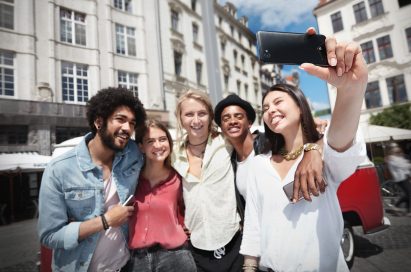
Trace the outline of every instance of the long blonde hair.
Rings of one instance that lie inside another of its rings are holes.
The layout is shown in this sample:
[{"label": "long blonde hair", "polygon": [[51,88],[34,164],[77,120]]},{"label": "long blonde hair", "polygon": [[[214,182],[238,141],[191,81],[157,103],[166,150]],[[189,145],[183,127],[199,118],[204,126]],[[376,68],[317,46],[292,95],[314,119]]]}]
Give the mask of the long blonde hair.
[{"label": "long blonde hair", "polygon": [[181,118],[181,110],[182,104],[185,100],[189,99],[193,99],[203,104],[206,108],[210,117],[210,120],[208,128],[213,138],[219,134],[217,125],[214,121],[214,113],[212,104],[208,97],[206,93],[198,90],[190,89],[180,97],[177,103],[176,110],[175,114],[177,119],[177,142],[181,143],[184,133],[184,129],[182,125]]}]

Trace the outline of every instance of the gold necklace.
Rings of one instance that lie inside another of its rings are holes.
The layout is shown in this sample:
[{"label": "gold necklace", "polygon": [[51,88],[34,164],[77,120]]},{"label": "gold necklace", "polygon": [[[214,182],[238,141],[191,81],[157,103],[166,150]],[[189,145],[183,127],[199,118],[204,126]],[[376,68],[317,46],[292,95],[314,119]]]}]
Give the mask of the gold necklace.
[{"label": "gold necklace", "polygon": [[304,149],[304,145],[301,145],[300,147],[295,150],[288,152],[283,148],[280,149],[280,153],[283,158],[288,161],[297,159],[300,156]]}]

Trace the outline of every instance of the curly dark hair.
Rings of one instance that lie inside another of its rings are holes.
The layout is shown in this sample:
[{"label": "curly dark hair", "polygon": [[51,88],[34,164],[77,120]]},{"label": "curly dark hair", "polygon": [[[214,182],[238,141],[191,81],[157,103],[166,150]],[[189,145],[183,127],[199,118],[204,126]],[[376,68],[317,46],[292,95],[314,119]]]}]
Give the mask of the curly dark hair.
[{"label": "curly dark hair", "polygon": [[139,99],[133,95],[133,93],[125,88],[119,87],[111,87],[100,90],[97,94],[90,98],[90,99],[87,103],[87,113],[86,113],[89,125],[92,132],[96,134],[97,130],[94,123],[98,117],[102,118],[105,125],[107,120],[114,112],[117,108],[121,106],[125,106],[131,109],[135,115],[136,123],[135,129],[141,128],[145,124],[146,118],[146,113],[143,105]]}]

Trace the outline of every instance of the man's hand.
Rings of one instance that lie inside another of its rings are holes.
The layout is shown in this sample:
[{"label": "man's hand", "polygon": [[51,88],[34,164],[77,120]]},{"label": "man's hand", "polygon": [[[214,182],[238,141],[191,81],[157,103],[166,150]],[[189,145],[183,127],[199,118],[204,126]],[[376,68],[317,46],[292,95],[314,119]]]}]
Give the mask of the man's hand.
[{"label": "man's hand", "polygon": [[315,119],[314,117],[314,122],[316,126],[317,131],[321,134],[324,134],[325,132],[325,130],[328,125],[328,121],[326,120],[321,119],[317,117]]},{"label": "man's hand", "polygon": [[310,150],[312,151],[305,152],[302,160],[299,164],[295,173],[294,181],[293,196],[292,203],[298,202],[300,190],[305,200],[311,201],[310,193],[315,196],[319,196],[319,192],[324,193],[326,185],[325,181],[322,176],[323,168],[323,163],[321,154],[316,150]]},{"label": "man's hand", "polygon": [[110,227],[118,227],[125,223],[132,214],[133,214],[134,210],[134,206],[123,206],[120,204],[118,204],[106,212],[105,215],[107,222]]}]

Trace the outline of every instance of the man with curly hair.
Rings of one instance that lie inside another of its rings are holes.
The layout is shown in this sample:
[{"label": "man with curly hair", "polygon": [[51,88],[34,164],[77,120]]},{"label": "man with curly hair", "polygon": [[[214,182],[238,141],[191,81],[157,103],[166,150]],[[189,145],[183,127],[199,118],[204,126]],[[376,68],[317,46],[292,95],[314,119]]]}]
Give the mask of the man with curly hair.
[{"label": "man with curly hair", "polygon": [[108,88],[100,91],[87,102],[87,118],[91,130],[76,147],[51,161],[44,172],[40,190],[38,231],[41,243],[46,246],[53,249],[53,258],[52,265],[53,271],[120,271],[127,263],[129,259],[129,252],[127,248],[128,232],[127,220],[134,210],[134,206],[123,206],[122,204],[135,190],[140,170],[144,160],[142,154],[134,142],[128,140],[135,130],[144,125],[146,115],[143,105],[130,91],[122,88]]}]

